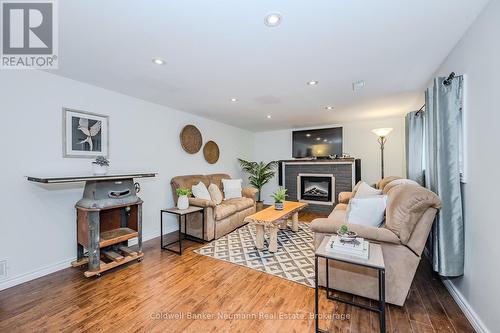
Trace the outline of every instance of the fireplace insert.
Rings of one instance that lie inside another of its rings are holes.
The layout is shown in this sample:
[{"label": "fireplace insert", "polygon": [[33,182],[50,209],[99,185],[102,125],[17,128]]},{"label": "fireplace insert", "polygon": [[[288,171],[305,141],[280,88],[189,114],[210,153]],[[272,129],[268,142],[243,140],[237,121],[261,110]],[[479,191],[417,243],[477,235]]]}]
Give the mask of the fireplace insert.
[{"label": "fireplace insert", "polygon": [[324,175],[326,176],[299,175],[300,179],[300,188],[299,199],[305,201],[327,202],[330,203],[332,202],[332,182],[334,178],[332,176]]}]

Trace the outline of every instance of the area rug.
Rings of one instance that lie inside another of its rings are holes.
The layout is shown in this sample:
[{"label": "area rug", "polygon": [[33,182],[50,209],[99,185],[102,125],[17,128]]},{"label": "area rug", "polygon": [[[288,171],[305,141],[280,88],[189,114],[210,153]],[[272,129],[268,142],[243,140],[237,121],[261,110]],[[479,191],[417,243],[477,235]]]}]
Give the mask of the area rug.
[{"label": "area rug", "polygon": [[226,235],[194,251],[199,254],[250,268],[276,276],[314,288],[314,239],[313,234],[307,223],[300,222],[298,232],[293,232],[289,225],[287,229],[278,231],[278,252],[272,253],[267,250],[269,234],[266,230],[265,250],[257,250],[255,246],[255,225],[245,225]]}]

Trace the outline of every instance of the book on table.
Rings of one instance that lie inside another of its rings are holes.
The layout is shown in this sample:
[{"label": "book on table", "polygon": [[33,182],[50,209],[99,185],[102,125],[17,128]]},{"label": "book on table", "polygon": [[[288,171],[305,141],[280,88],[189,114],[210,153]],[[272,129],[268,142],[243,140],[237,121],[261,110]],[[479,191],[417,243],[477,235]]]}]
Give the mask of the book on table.
[{"label": "book on table", "polygon": [[326,251],[334,253],[340,253],[338,254],[348,255],[365,259],[368,259],[369,255],[369,242],[363,239],[358,237],[353,242],[348,242],[341,240],[339,236],[335,235],[336,236],[331,236],[329,241],[326,247]]}]

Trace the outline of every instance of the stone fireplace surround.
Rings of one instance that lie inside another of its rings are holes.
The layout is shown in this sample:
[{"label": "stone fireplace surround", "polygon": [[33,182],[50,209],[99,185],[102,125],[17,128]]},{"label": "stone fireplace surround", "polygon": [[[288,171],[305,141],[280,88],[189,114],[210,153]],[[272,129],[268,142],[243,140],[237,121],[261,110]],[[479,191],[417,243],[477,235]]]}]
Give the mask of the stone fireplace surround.
[{"label": "stone fireplace surround", "polygon": [[[354,159],[341,159],[337,160],[292,160],[280,161],[280,177],[279,181],[280,185],[288,189],[288,200],[295,201],[301,201],[309,203],[307,210],[322,213],[330,213],[333,209],[337,202],[338,193],[345,191],[351,191],[355,183],[355,166]],[[333,177],[332,184],[334,188],[330,202],[325,202],[315,203],[308,200],[300,200],[297,193],[300,189],[300,185],[298,181],[300,174],[307,174],[328,177]]]}]

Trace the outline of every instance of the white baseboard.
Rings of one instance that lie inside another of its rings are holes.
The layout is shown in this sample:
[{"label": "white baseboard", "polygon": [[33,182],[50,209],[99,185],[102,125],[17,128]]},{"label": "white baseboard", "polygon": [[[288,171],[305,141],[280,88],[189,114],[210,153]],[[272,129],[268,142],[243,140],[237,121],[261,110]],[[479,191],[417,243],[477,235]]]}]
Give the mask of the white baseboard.
[{"label": "white baseboard", "polygon": [[[0,291],[6,289],[10,288],[15,286],[44,276],[58,271],[64,269],[71,267],[71,262],[75,261],[77,257],[73,257],[62,261],[39,268],[35,270],[0,281]],[[151,232],[145,233],[143,235],[143,242],[150,240],[154,238],[159,237],[159,232],[155,230]],[[138,240],[134,239],[129,242],[129,245],[136,245]],[[168,233],[177,230],[176,227],[174,230],[170,230],[171,228],[165,232]]]},{"label": "white baseboard", "polygon": [[52,273],[66,268],[70,267],[72,261],[76,260],[76,257],[68,259],[52,264],[46,266],[23,274],[8,278],[6,280],[0,281],[0,290],[2,290],[33,280]]},{"label": "white baseboard", "polygon": [[453,282],[448,279],[442,279],[443,283],[453,298],[467,318],[477,333],[483,333],[491,333],[481,320],[477,314],[472,308],[460,291],[456,287]]}]

